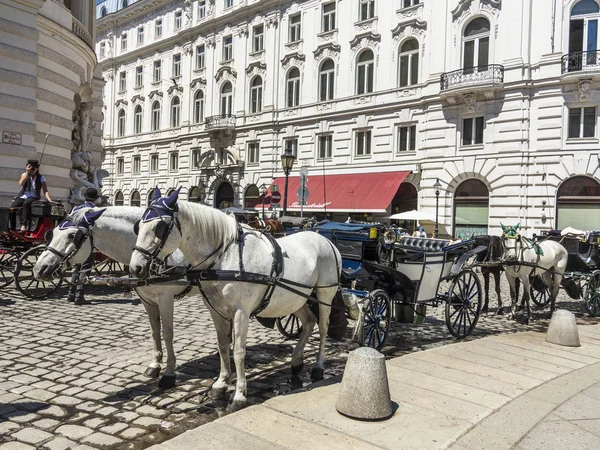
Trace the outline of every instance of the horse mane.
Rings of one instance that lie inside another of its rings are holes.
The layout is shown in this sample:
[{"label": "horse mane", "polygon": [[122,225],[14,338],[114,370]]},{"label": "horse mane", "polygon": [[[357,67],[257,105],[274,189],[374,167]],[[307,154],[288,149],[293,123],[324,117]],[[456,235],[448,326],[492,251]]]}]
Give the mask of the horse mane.
[{"label": "horse mane", "polygon": [[472,237],[478,245],[487,246],[487,252],[482,252],[477,255],[476,260],[480,262],[485,261],[495,261],[500,259],[503,255],[503,251],[501,242],[501,238],[499,236],[485,235],[479,235]]},{"label": "horse mane", "polygon": [[190,226],[201,234],[202,238],[210,242],[215,248],[223,243],[229,242],[237,236],[238,224],[235,218],[217,209],[200,204],[178,200],[179,212],[189,218],[191,222]]}]

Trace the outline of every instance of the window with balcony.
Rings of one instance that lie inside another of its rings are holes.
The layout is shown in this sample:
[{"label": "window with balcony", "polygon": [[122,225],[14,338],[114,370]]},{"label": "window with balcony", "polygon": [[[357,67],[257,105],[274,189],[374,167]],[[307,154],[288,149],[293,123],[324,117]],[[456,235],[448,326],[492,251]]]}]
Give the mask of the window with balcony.
[{"label": "window with balcony", "polygon": [[153,103],[152,108],[152,119],[151,121],[152,131],[157,131],[160,129],[161,115],[161,106],[159,101],[158,100]]},{"label": "window with balcony", "polygon": [[144,42],[144,28],[143,26],[139,26],[137,30],[137,45],[142,45]]},{"label": "window with balcony", "polygon": [[248,144],[247,151],[247,163],[250,164],[255,164],[259,163],[260,144],[257,140],[253,142],[249,142]]},{"label": "window with balcony", "polygon": [[233,0],[224,0],[224,7],[225,9],[233,7]]},{"label": "window with balcony", "polygon": [[579,107],[575,108],[569,108],[568,137],[569,139],[580,138],[592,138],[596,136],[596,128],[597,118],[596,107]]},{"label": "window with balcony", "polygon": [[301,13],[297,13],[293,15],[290,15],[289,20],[288,42],[295,42],[301,39]]},{"label": "window with balcony", "polygon": [[159,169],[159,155],[157,154],[152,154],[150,157],[150,172],[153,173],[157,173]]},{"label": "window with balcony", "polygon": [[134,156],[133,159],[132,169],[132,173],[135,175],[139,175],[141,171],[141,157],[139,156]]},{"label": "window with balcony", "polygon": [[355,137],[355,156],[365,156],[371,154],[371,130],[361,131],[356,132]]},{"label": "window with balcony", "polygon": [[141,88],[143,85],[143,66],[137,66],[136,68],[135,87],[137,88]]},{"label": "window with balcony", "polygon": [[250,113],[258,113],[262,111],[263,84],[261,76],[257,76],[252,79],[250,90]]},{"label": "window with balcony", "polygon": [[123,33],[121,37],[121,49],[122,51],[127,50],[127,37],[128,39],[127,33]]},{"label": "window with balcony", "polygon": [[198,90],[194,97],[194,108],[193,113],[194,123],[198,124],[202,122],[204,117],[204,94],[202,90]]},{"label": "window with balcony", "polygon": [[462,145],[465,146],[483,144],[483,140],[484,128],[485,124],[484,117],[475,117],[473,118],[467,118],[463,119],[462,136]]},{"label": "window with balcony", "polygon": [[223,39],[223,61],[229,61],[233,59],[233,39],[232,35],[228,35],[230,36],[225,36]]},{"label": "window with balcony", "polygon": [[155,20],[155,38],[158,38],[162,36],[163,27],[162,26],[162,19],[160,18]]},{"label": "window with balcony", "polygon": [[180,126],[181,104],[179,97],[178,98],[177,96],[172,99],[171,104],[171,128],[175,128]]},{"label": "window with balcony", "polygon": [[598,25],[600,18],[600,7],[596,1],[592,0],[581,0],[572,7],[570,17],[569,43],[568,54],[563,57],[563,72],[579,71],[588,69],[600,69],[598,58],[598,51],[600,43],[600,35],[598,32]]},{"label": "window with balcony", "polygon": [[126,71],[121,71],[119,74],[119,92],[125,92],[126,90]]},{"label": "window with balcony", "polygon": [[221,89],[220,104],[220,112],[223,117],[232,115],[233,101],[233,92],[232,85],[229,81],[223,84]]},{"label": "window with balcony", "polygon": [[298,106],[300,102],[300,72],[298,68],[294,67],[288,72],[286,87],[286,106],[289,108]]},{"label": "window with balcony", "polygon": [[205,45],[204,44],[196,46],[196,53],[195,68],[198,69],[203,69],[205,66]]},{"label": "window with balcony", "polygon": [[403,2],[402,4],[404,8],[406,8],[420,4],[422,2],[419,0],[403,0]]},{"label": "window with balcony", "polygon": [[162,67],[161,61],[154,61],[153,66],[153,82],[156,83],[160,82],[162,78],[161,69],[161,65]]},{"label": "window with balcony", "polygon": [[178,164],[179,160],[177,152],[170,152],[169,155],[169,170],[170,172],[174,172],[178,170]]},{"label": "window with balcony", "polygon": [[173,59],[172,76],[173,78],[181,76],[181,54],[179,53],[173,55]]},{"label": "window with balcony", "polygon": [[484,72],[488,70],[489,58],[490,24],[487,19],[480,17],[473,20],[466,26],[463,37],[463,72],[466,74],[476,72]]},{"label": "window with balcony", "polygon": [[400,126],[398,129],[398,152],[415,151],[416,149],[416,125],[410,125],[408,126]]},{"label": "window with balcony", "polygon": [[410,39],[403,43],[400,49],[399,59],[399,86],[404,87],[418,83],[419,61],[419,45],[417,39]]},{"label": "window with balcony", "polygon": [[286,139],[284,142],[284,148],[286,153],[291,153],[295,156],[297,157],[298,153],[298,140],[297,138],[293,138],[291,139]]},{"label": "window with balcony", "polygon": [[323,16],[322,23],[322,31],[326,32],[334,30],[336,26],[336,2],[332,2],[323,5],[322,12]]},{"label": "window with balcony", "polygon": [[105,57],[106,53],[106,46],[105,42],[101,42],[100,44],[100,48],[99,53],[101,58]]},{"label": "window with balcony", "polygon": [[176,11],[174,17],[174,30],[179,30],[182,26],[182,11]]},{"label": "window with balcony", "polygon": [[125,134],[126,116],[125,110],[124,109],[120,109],[118,113],[117,135],[117,136],[122,138]]},{"label": "window with balcony", "polygon": [[124,158],[117,158],[117,174],[119,175],[123,175],[124,173]]},{"label": "window with balcony", "polygon": [[135,108],[134,113],[134,134],[140,134],[142,131],[143,111],[141,105],[137,105]]},{"label": "window with balcony", "polygon": [[206,14],[206,0],[199,0],[198,3],[198,19],[202,19],[205,18]]},{"label": "window with balcony", "polygon": [[374,82],[374,57],[373,53],[369,48],[361,52],[358,58],[358,62],[356,72],[356,94],[360,95],[373,92]]},{"label": "window with balcony", "polygon": [[328,134],[326,135],[320,135],[318,138],[318,153],[317,155],[318,159],[332,159],[332,150],[333,134]]},{"label": "window with balcony", "polygon": [[369,20],[375,17],[375,0],[359,0],[359,21]]},{"label": "window with balcony", "polygon": [[258,52],[264,50],[264,26],[263,24],[253,27],[253,31],[252,52]]},{"label": "window with balcony", "polygon": [[334,97],[335,75],[335,65],[332,59],[327,59],[322,62],[319,73],[319,101],[331,101]]}]

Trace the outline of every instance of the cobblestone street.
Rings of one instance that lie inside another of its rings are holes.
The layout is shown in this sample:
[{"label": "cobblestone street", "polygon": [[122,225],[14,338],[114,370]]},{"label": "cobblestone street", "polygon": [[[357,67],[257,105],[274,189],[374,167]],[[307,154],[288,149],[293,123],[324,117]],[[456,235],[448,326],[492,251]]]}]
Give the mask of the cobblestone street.
[{"label": "cobblestone street", "polygon": [[[144,309],[135,296],[129,298],[122,290],[90,288],[88,297],[94,304],[87,306],[76,306],[56,297],[39,301],[25,300],[15,289],[4,288],[0,302],[0,442],[0,449],[48,448],[53,450],[73,448],[83,449],[94,448],[141,449],[173,437],[189,429],[211,421],[225,413],[226,401],[213,402],[207,396],[209,387],[218,374],[219,363],[214,330],[208,312],[198,297],[187,297],[175,303],[175,348],[177,356],[178,379],[176,388],[162,391],[155,386],[157,381],[145,378],[143,374],[151,354],[150,328]],[[292,343],[283,339],[279,332],[265,328],[253,321],[250,326],[247,358],[249,403],[255,404],[292,389],[289,373]],[[389,357],[436,346],[454,342],[445,325],[442,306],[427,311],[427,320],[421,325],[392,323],[391,332],[383,352]],[[471,339],[488,335],[537,329],[547,324],[547,312],[535,311],[533,326],[526,326],[492,314],[482,316]],[[349,331],[344,342],[329,342],[325,377],[341,375],[348,350],[352,348]],[[573,311],[584,323],[594,322],[583,315],[583,302],[569,300],[561,290],[557,307]],[[306,366],[301,376],[305,384],[311,382],[309,377],[317,342],[315,333],[309,343],[305,357]],[[509,292],[505,284],[502,292]]]}]

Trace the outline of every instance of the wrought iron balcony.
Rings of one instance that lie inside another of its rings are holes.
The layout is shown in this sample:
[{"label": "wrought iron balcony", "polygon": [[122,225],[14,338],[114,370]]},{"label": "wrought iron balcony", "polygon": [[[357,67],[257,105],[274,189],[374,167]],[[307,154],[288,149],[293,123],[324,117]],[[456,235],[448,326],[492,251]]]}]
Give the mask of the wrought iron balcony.
[{"label": "wrought iron balcony", "polygon": [[600,50],[595,50],[593,51],[583,51],[570,53],[563,56],[561,61],[562,63],[562,74],[577,72],[583,72],[600,71]]},{"label": "wrought iron balcony", "polygon": [[220,115],[212,116],[205,118],[205,128],[207,131],[216,130],[230,130],[235,129],[236,123],[236,116],[231,114],[222,114]]},{"label": "wrought iron balcony", "polygon": [[504,66],[496,64],[490,64],[490,65],[466,68],[442,74],[440,81],[440,87],[441,91],[445,91],[464,88],[483,87],[487,87],[502,84],[504,80]]}]

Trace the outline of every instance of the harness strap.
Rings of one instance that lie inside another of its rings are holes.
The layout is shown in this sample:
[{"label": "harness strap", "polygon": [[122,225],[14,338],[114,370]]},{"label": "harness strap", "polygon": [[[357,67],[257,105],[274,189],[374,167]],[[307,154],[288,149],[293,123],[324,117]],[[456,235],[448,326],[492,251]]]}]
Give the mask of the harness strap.
[{"label": "harness strap", "polygon": [[[264,233],[263,234],[270,242],[273,248],[272,257],[272,264],[270,276],[271,279],[279,280],[283,271],[283,254],[280,246],[270,233]],[[275,288],[275,283],[267,284],[267,288],[259,307],[251,314],[251,318],[255,317],[268,307]]]}]

